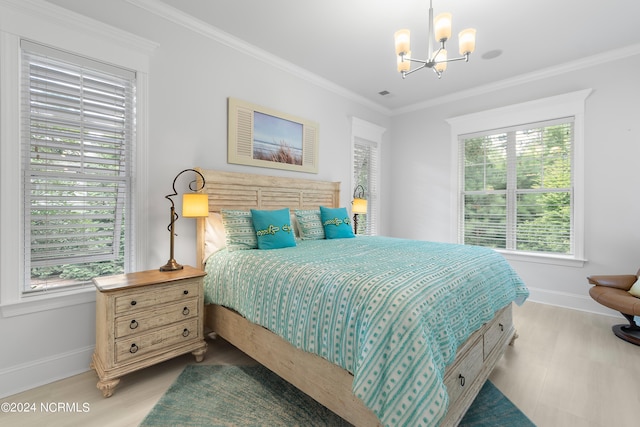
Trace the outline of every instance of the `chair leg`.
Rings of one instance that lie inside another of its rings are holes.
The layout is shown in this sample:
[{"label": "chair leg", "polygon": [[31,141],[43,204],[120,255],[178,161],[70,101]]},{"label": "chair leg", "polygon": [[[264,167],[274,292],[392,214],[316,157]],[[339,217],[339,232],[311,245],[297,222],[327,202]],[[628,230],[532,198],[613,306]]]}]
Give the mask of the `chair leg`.
[{"label": "chair leg", "polygon": [[629,321],[629,325],[616,325],[612,327],[614,334],[618,337],[630,343],[640,346],[640,326],[637,325],[634,320],[634,316],[623,313],[621,314]]}]

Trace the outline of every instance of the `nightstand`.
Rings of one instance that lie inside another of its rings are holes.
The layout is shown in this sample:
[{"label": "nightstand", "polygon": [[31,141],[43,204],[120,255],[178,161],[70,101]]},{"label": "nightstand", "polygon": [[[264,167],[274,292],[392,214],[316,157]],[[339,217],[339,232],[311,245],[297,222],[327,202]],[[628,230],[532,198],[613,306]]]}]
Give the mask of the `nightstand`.
[{"label": "nightstand", "polygon": [[193,267],[185,266],[180,270],[163,272],[155,270],[95,278],[93,282],[97,289],[96,298],[96,345],[91,365],[99,377],[97,385],[105,397],[110,397],[123,375],[189,352],[195,356],[196,362],[202,361],[207,348],[203,333],[204,310],[203,279],[206,273]]}]

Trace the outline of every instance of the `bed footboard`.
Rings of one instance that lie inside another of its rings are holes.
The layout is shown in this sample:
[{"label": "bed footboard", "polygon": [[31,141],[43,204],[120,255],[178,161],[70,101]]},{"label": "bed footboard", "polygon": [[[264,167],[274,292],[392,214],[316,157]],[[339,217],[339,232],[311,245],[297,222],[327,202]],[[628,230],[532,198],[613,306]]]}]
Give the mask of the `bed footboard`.
[{"label": "bed footboard", "polygon": [[[206,305],[206,323],[209,328],[238,348],[355,426],[371,427],[380,424],[375,414],[364,405],[351,391],[353,377],[350,373],[318,356],[296,348],[286,341],[268,330],[249,321],[234,311],[217,305]],[[493,320],[486,324],[473,334],[458,350],[456,360],[446,369],[445,382],[450,398],[449,411],[440,426],[454,426],[459,423],[515,334],[512,319],[511,304],[497,312]]]},{"label": "bed footboard", "polygon": [[356,426],[374,426],[379,425],[377,417],[351,391],[353,376],[345,370],[316,355],[298,349],[280,337],[266,329],[247,320],[236,312],[217,305],[207,305],[206,310],[206,323],[212,330],[242,351],[329,409]]}]

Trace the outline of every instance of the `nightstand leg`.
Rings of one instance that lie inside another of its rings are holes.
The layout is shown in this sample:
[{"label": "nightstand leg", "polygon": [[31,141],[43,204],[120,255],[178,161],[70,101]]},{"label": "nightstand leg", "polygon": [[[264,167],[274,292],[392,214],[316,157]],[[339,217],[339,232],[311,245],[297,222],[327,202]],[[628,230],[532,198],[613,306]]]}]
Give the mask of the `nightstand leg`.
[{"label": "nightstand leg", "polygon": [[97,388],[101,390],[103,394],[103,397],[107,398],[113,395],[114,390],[119,383],[121,379],[113,379],[111,380],[107,380],[103,381],[103,380],[98,381],[97,386]]},{"label": "nightstand leg", "polygon": [[203,361],[205,355],[207,350],[207,345],[205,341],[205,345],[200,349],[196,350],[192,352],[192,356],[193,354],[197,363]]}]

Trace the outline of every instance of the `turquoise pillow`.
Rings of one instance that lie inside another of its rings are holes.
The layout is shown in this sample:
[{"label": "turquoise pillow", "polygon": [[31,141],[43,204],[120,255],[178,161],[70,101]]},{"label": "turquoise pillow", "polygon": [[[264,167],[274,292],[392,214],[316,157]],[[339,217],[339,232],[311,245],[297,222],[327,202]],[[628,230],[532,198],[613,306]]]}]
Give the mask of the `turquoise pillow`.
[{"label": "turquoise pillow", "polygon": [[325,233],[322,224],[319,209],[313,210],[294,210],[299,227],[301,238],[304,240],[314,240],[325,239]]},{"label": "turquoise pillow", "polygon": [[275,249],[296,246],[294,230],[291,224],[289,209],[285,208],[278,210],[259,210],[251,209],[252,220],[256,235],[259,249]]},{"label": "turquoise pillow", "polygon": [[255,231],[252,222],[250,211],[234,210],[221,210],[222,221],[225,231],[226,244],[229,251],[253,249],[258,248],[258,244]]},{"label": "turquoise pillow", "polygon": [[326,239],[346,238],[355,237],[355,236],[351,227],[351,222],[346,208],[328,208],[320,205],[320,212],[321,220],[325,233]]}]

